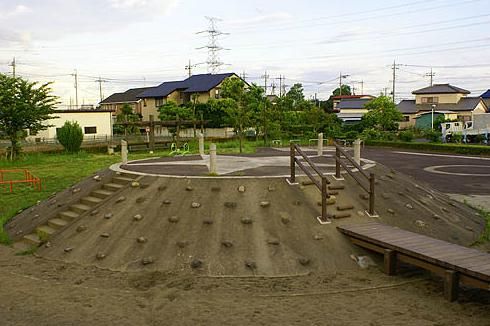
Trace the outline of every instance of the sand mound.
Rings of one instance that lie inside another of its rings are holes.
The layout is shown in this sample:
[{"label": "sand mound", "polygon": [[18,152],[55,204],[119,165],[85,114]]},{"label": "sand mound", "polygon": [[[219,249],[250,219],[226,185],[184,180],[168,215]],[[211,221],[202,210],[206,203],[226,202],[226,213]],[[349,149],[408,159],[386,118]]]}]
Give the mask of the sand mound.
[{"label": "sand mound", "polygon": [[[289,186],[284,178],[208,178],[142,177],[134,186],[128,184],[93,210],[82,214],[51,237],[48,246],[43,245],[38,252],[41,256],[117,270],[148,270],[171,271],[193,270],[209,275],[249,276],[254,275],[276,276],[281,275],[300,275],[312,272],[331,273],[356,266],[349,255],[363,250],[353,246],[336,230],[335,225],[367,222],[371,219],[366,216],[367,201],[353,179],[346,177],[345,181],[333,182],[331,188],[336,188],[336,200],[327,210],[338,213],[340,207],[353,207],[342,212],[351,216],[321,226],[316,219],[320,212],[320,192],[312,185]],[[374,171],[379,178],[377,184],[376,212],[381,216],[375,220],[463,245],[469,245],[477,239],[484,226],[482,219],[472,210],[423,184],[417,183],[405,176],[378,165]]]}]

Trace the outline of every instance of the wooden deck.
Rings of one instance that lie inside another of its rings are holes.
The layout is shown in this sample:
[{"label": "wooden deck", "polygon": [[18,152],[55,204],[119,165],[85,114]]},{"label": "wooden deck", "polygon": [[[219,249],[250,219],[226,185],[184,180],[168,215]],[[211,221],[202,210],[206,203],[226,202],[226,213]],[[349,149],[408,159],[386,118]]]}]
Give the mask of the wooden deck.
[{"label": "wooden deck", "polygon": [[457,245],[447,242],[379,223],[373,222],[364,224],[339,226],[338,230],[349,237],[354,244],[384,254],[384,270],[389,275],[395,275],[398,261],[408,263],[428,270],[443,277],[445,282],[445,295],[448,300],[452,301],[457,299],[459,284],[490,290],[490,255],[481,251]]}]

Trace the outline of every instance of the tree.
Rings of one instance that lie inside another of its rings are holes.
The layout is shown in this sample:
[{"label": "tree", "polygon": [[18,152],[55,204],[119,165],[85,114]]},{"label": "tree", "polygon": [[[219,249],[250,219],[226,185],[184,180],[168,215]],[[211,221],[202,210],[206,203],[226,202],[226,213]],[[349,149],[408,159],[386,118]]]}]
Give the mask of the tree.
[{"label": "tree", "polygon": [[159,112],[159,119],[162,121],[177,121],[177,127],[169,127],[168,129],[170,133],[178,138],[179,134],[180,126],[180,120],[187,120],[192,118],[192,109],[184,106],[178,106],[175,102],[171,101],[167,101],[164,105],[160,106],[158,110]]},{"label": "tree", "polygon": [[121,107],[121,111],[116,117],[116,122],[121,124],[113,126],[116,133],[124,133],[124,135],[135,133],[139,128],[135,125],[130,123],[141,121],[141,117],[138,114],[134,113],[132,107],[126,103]]},{"label": "tree", "polygon": [[43,123],[47,120],[53,118],[54,108],[57,103],[57,97],[51,95],[50,83],[40,84],[34,82],[30,82],[18,77],[11,77],[0,73],[0,132],[4,133],[11,143],[10,153],[8,155],[10,159],[15,159],[20,151],[19,141],[23,136],[23,131],[28,129],[32,135],[41,130],[44,130],[50,126]]},{"label": "tree", "polygon": [[81,128],[78,123],[74,121],[72,122],[66,121],[64,125],[57,131],[57,138],[60,143],[65,149],[68,153],[74,153],[79,152],[81,145],[83,141],[83,132]]},{"label": "tree", "polygon": [[[340,86],[333,91],[331,96],[330,97],[323,105],[323,107],[326,111],[327,112],[333,112],[333,97],[339,96],[340,94]],[[342,85],[342,96],[348,96],[352,95],[350,86],[346,85]]]},{"label": "tree", "polygon": [[242,153],[243,147],[243,135],[245,128],[250,127],[252,114],[247,105],[247,100],[246,95],[245,84],[241,79],[235,78],[228,78],[223,81],[221,88],[221,96],[224,98],[215,102],[215,105],[222,105],[227,113],[231,124],[238,132],[239,138],[239,145],[240,153]]},{"label": "tree", "polygon": [[403,120],[403,116],[401,112],[396,108],[396,106],[389,97],[381,96],[371,101],[364,107],[369,111],[362,117],[363,128],[375,128],[380,129],[384,131],[394,131],[398,130],[398,122]]}]

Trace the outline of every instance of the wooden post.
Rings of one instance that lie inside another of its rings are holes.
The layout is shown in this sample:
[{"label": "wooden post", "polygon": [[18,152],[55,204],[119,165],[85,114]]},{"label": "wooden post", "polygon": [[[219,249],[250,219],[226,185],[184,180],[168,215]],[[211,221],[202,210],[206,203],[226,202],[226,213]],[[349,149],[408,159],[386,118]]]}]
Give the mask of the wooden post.
[{"label": "wooden post", "polygon": [[386,274],[391,276],[396,274],[396,268],[397,264],[396,251],[394,251],[390,249],[384,249],[384,271]]},{"label": "wooden post", "polygon": [[337,179],[341,179],[341,172],[340,168],[341,168],[340,162],[341,156],[340,151],[337,147],[339,145],[336,145],[336,173],[335,176]]},{"label": "wooden post", "polygon": [[153,115],[149,115],[150,124],[149,141],[149,148],[151,152],[153,152],[155,148],[155,137],[154,133],[155,129],[154,121],[154,117]]},{"label": "wooden post", "polygon": [[210,159],[210,174],[214,174],[213,175],[217,174],[217,158],[216,154],[217,154],[216,144],[212,143],[211,145],[210,143]]},{"label": "wooden post", "polygon": [[375,215],[374,209],[375,197],[375,175],[374,173],[370,173],[369,181],[370,185],[369,198],[369,213],[371,216]]},{"label": "wooden post", "polygon": [[179,138],[180,130],[180,119],[178,113],[176,116],[176,147],[179,148],[180,144]]},{"label": "wooden post", "polygon": [[292,141],[290,144],[290,183],[293,184],[296,182],[295,177],[295,145]]},{"label": "wooden post", "polygon": [[322,156],[323,154],[323,133],[319,133],[318,136],[317,150],[317,154],[318,156]]},{"label": "wooden post", "polygon": [[328,197],[327,190],[327,178],[324,176],[322,176],[322,221],[325,222],[328,220],[327,213],[327,195]]},{"label": "wooden post", "polygon": [[451,302],[455,301],[458,297],[459,283],[459,277],[457,272],[452,270],[446,270],[444,276],[444,295],[447,300]]}]

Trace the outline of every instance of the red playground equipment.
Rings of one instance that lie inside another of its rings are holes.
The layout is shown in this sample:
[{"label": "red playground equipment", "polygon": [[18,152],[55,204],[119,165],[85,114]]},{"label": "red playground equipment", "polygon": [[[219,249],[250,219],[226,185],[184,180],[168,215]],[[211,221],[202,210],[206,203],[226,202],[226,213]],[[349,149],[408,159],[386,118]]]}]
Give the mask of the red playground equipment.
[{"label": "red playground equipment", "polygon": [[[10,170],[0,170],[0,184],[4,189],[9,188],[10,192],[13,192],[13,188],[14,184],[30,184],[34,190],[41,191],[42,186],[40,178],[33,176],[29,170],[25,169],[12,169]],[[9,179],[8,177],[10,173],[11,177]],[[7,187],[3,187],[3,185],[7,185]],[[23,178],[21,177],[23,174]]]}]

